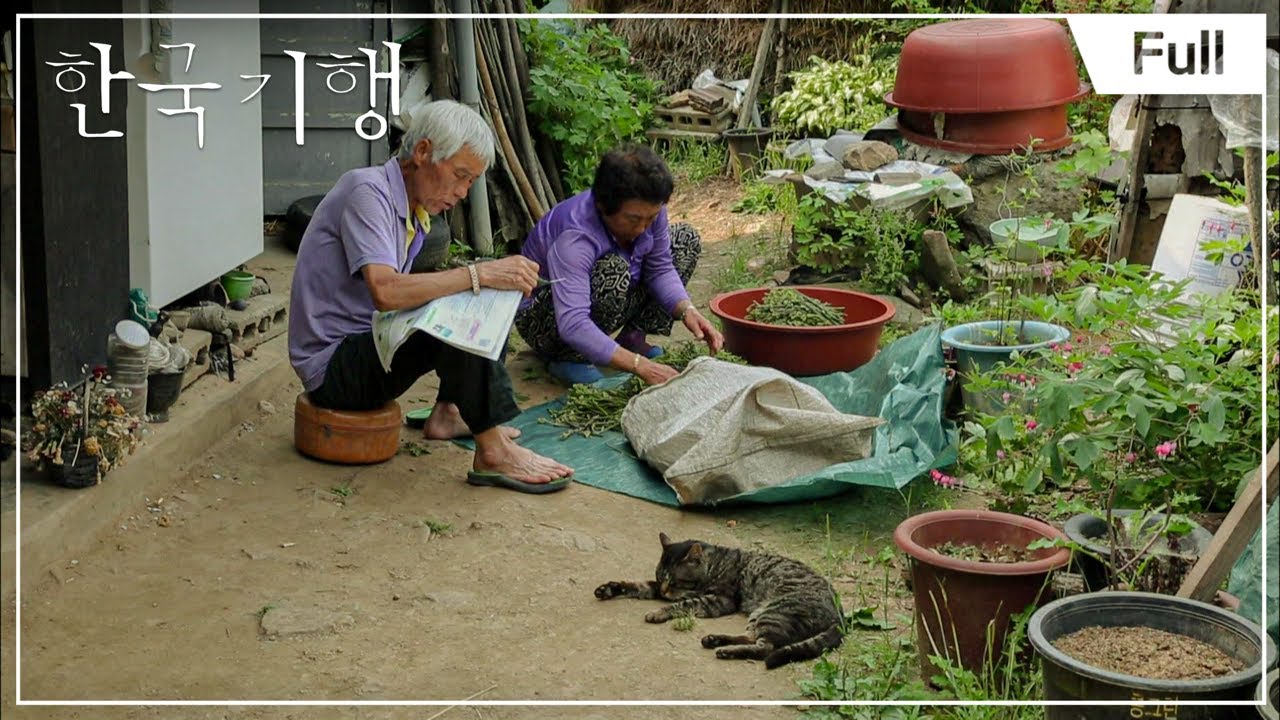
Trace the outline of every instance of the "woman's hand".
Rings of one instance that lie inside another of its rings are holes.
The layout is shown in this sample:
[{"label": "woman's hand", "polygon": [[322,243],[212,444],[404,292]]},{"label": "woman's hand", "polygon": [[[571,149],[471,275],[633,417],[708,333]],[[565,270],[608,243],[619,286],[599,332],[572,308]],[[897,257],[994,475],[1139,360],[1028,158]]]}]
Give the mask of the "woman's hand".
[{"label": "woman's hand", "polygon": [[477,263],[475,266],[480,286],[501,290],[518,290],[528,297],[537,285],[538,279],[538,264],[521,255],[513,255],[501,259]]},{"label": "woman's hand", "polygon": [[636,367],[635,374],[642,378],[649,385],[659,385],[677,376],[680,373],[673,367],[642,358]]},{"label": "woman's hand", "polygon": [[712,323],[695,308],[691,306],[686,310],[683,320],[685,327],[693,334],[696,339],[705,341],[712,355],[716,355],[722,348],[724,341],[723,335],[716,329]]}]

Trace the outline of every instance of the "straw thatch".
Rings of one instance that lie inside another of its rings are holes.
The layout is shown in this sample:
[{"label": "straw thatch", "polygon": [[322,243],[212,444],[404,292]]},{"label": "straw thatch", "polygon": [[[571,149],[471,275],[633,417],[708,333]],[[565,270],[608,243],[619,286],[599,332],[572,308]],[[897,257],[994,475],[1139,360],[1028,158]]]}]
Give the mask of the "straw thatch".
[{"label": "straw thatch", "polygon": [[[679,20],[644,18],[608,19],[611,29],[627,40],[632,54],[648,75],[660,81],[665,93],[687,88],[698,73],[710,67],[720,79],[741,79],[749,76],[764,20],[702,19]],[[857,38],[869,30],[879,32],[911,21],[892,21],[881,19],[808,20],[792,18],[788,22],[783,74],[806,66],[811,54],[834,61],[854,54]],[[765,13],[774,9],[770,0],[573,0],[572,9],[583,12],[649,14],[658,13]],[[891,13],[893,3],[888,0],[791,0],[788,12],[796,14],[831,13]],[[772,57],[766,67],[762,88],[767,98],[775,86],[776,64]],[[976,5],[989,5],[989,10],[1000,12],[1016,11],[1012,0],[980,0]],[[943,10],[963,9],[968,4],[962,0],[934,0],[934,7]],[[917,22],[903,26],[908,30],[921,23]]]}]

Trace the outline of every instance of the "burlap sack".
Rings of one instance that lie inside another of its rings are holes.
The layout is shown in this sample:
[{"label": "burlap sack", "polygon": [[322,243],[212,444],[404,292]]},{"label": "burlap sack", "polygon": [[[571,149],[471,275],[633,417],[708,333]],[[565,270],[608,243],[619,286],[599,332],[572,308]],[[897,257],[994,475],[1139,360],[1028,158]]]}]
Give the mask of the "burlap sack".
[{"label": "burlap sack", "polygon": [[866,458],[872,451],[875,428],[884,422],[880,418],[840,414],[818,391],[772,368],[739,366],[710,358],[697,358],[682,374],[662,385],[646,389],[631,400],[622,414],[622,428],[640,458],[662,473],[666,482],[674,489],[682,505],[707,505],[761,487],[779,485],[837,463]]}]

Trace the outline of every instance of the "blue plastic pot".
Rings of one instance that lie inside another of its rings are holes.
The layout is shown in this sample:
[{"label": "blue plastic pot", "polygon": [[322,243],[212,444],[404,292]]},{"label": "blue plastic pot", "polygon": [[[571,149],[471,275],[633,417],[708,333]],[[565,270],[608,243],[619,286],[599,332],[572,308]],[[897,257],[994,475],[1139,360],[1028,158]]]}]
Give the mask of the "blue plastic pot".
[{"label": "blue plastic pot", "polygon": [[[1003,388],[992,388],[979,392],[969,391],[965,379],[979,373],[984,373],[1008,362],[1015,351],[1021,354],[1068,340],[1070,336],[1070,330],[1062,326],[1036,321],[981,321],[948,328],[942,332],[942,343],[955,349],[963,399],[967,408],[990,414],[998,413],[1005,406],[1001,399]],[[1021,345],[990,345],[991,339],[1002,335],[1002,331],[1007,325],[1017,328]]]}]

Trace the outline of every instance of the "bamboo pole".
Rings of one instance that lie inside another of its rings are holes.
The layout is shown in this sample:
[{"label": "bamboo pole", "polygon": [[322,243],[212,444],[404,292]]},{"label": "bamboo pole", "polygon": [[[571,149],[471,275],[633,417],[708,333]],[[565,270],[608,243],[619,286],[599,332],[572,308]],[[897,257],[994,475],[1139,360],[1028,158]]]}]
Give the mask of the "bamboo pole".
[{"label": "bamboo pole", "polygon": [[540,203],[528,179],[518,161],[518,157],[512,145],[501,115],[488,65],[483,52],[477,52],[476,56],[479,74],[485,99],[489,104],[492,121],[502,149],[508,160],[516,181],[517,188],[522,195],[534,220],[539,220],[546,212]]}]

